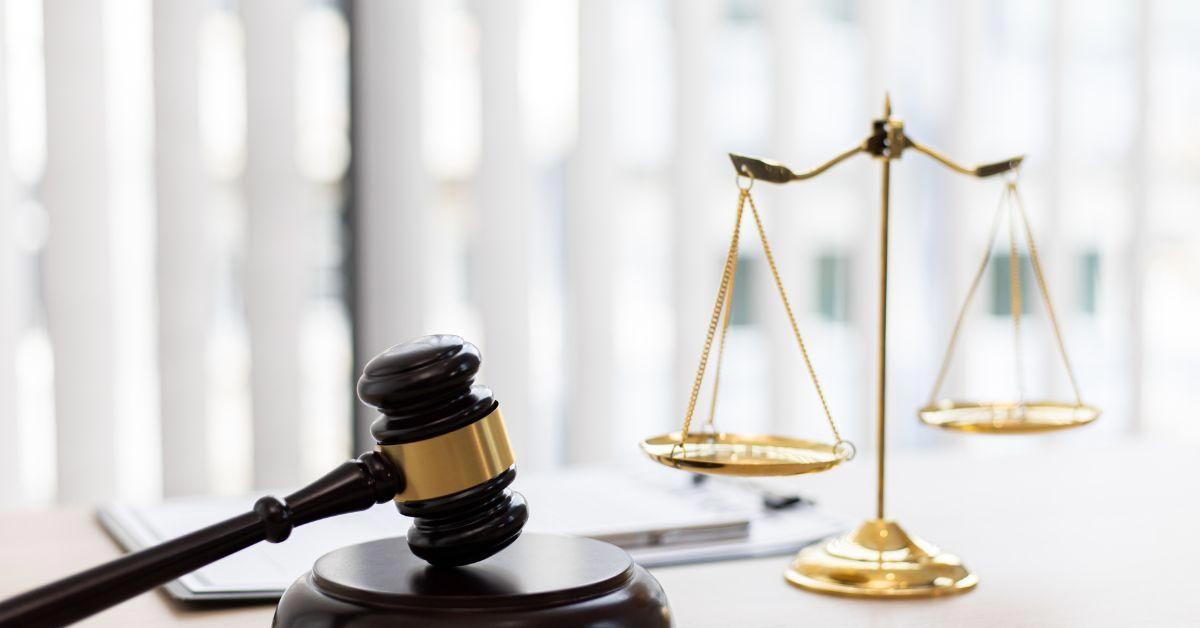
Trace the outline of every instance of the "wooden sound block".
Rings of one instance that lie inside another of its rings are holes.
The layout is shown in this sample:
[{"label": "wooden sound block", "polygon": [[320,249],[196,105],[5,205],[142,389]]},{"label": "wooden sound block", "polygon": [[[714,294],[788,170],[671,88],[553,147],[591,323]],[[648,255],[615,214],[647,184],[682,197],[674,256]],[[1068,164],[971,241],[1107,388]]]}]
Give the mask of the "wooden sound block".
[{"label": "wooden sound block", "polygon": [[672,626],[667,597],[657,581],[618,547],[591,539],[526,532],[508,548],[478,563],[460,567],[434,567],[414,555],[403,538],[391,538],[349,546],[324,555],[286,591],[276,611],[273,625],[286,628],[405,626],[454,627],[514,626],[531,627],[596,626],[663,627]]}]

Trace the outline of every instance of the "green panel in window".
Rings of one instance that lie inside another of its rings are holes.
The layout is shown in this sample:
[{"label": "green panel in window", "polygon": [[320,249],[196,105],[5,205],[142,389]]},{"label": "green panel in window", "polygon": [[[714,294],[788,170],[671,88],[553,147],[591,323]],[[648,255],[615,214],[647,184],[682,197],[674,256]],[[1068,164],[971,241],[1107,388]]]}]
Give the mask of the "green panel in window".
[{"label": "green panel in window", "polygon": [[1095,314],[1098,308],[1100,281],[1100,257],[1099,252],[1093,249],[1083,253],[1081,261],[1082,265],[1081,280],[1080,308],[1084,313]]},{"label": "green panel in window", "polygon": [[732,310],[730,316],[730,325],[754,325],[757,319],[754,297],[757,275],[760,271],[757,259],[745,256],[739,256],[737,272],[734,287]]},{"label": "green panel in window", "polygon": [[[1006,253],[998,253],[993,255],[990,263],[992,292],[990,311],[992,315],[1011,315],[1010,268],[1010,255]],[[1032,270],[1027,256],[1021,253],[1018,257],[1022,314],[1028,314],[1031,310],[1030,298],[1033,294],[1031,290]]]},{"label": "green panel in window", "polygon": [[849,320],[848,259],[845,255],[837,254],[822,254],[817,261],[817,293],[818,312],[826,320],[838,322],[845,322]]}]

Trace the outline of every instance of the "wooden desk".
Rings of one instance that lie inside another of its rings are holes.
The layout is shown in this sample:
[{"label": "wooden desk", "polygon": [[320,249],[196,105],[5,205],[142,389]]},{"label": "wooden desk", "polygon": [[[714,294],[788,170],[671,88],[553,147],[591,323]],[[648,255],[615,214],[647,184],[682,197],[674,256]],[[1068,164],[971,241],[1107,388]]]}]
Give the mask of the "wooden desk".
[{"label": "wooden desk", "polygon": [[[1113,446],[1080,445],[1096,440],[1016,441],[987,443],[986,455],[898,455],[889,467],[890,510],[912,532],[959,554],[982,578],[977,590],[962,596],[931,600],[866,601],[824,597],[787,586],[781,575],[787,559],[780,557],[656,569],[681,628],[798,626],[1163,626],[1200,625],[1200,596],[1196,592],[1200,545],[1195,544],[1195,522],[1200,520],[1200,448],[1142,442]],[[94,522],[89,511],[80,509],[0,515],[0,598],[118,555],[118,549]],[[143,595],[83,622],[92,626],[155,626],[173,624],[228,627],[269,625],[274,607],[261,605],[219,610],[189,610],[176,607],[160,591]],[[799,489],[817,497],[824,507],[859,517],[869,514],[873,495],[869,455],[827,474],[794,480]]]}]

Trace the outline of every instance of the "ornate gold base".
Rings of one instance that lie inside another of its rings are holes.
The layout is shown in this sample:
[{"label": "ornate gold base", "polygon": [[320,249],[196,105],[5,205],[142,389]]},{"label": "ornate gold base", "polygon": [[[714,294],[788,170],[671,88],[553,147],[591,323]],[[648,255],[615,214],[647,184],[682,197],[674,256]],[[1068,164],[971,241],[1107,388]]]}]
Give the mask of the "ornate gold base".
[{"label": "ornate gold base", "polygon": [[932,597],[970,591],[978,582],[978,576],[966,569],[957,557],[940,551],[937,547],[909,535],[893,520],[873,519],[865,522],[855,531],[805,548],[798,553],[784,576],[790,583],[801,588],[822,593],[855,597],[892,598]]}]

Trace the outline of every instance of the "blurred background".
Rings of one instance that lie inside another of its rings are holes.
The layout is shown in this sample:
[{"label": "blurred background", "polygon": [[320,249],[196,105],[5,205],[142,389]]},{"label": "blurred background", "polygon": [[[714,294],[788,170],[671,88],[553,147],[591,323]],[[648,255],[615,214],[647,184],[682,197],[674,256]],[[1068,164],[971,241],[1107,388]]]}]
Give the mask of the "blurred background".
[{"label": "blurred background", "polygon": [[[1200,328],[1193,324],[1200,296],[1200,5],[1184,0],[957,1],[779,0],[456,0],[329,2],[303,0],[3,0],[0,17],[0,508],[297,486],[368,445],[370,413],[358,408],[352,384],[364,361],[390,345],[430,331],[458,333],[481,346],[486,362],[481,381],[497,390],[524,469],[637,460],[637,440],[680,425],[722,265],[737,195],[727,151],[765,155],[803,170],[859,143],[881,112],[885,90],[911,136],[967,164],[1027,155],[1020,180],[1083,399],[1104,409],[1100,422],[1079,432],[995,440],[936,432],[919,424],[914,411],[925,402],[1005,183],[957,176],[911,150],[893,168],[889,382],[890,450],[957,449],[966,459],[1013,448],[1042,456],[1071,443],[1138,438],[1200,439],[1200,424],[1184,411],[1200,402]],[[877,162],[861,156],[810,182],[754,188],[782,274],[835,418],[864,454],[872,450],[879,175]],[[830,439],[755,237],[745,232],[717,424],[724,429]],[[1016,396],[1004,231],[969,315],[944,392],[959,399],[1006,400]],[[1071,399],[1023,247],[1025,390],[1031,398]]]}]

